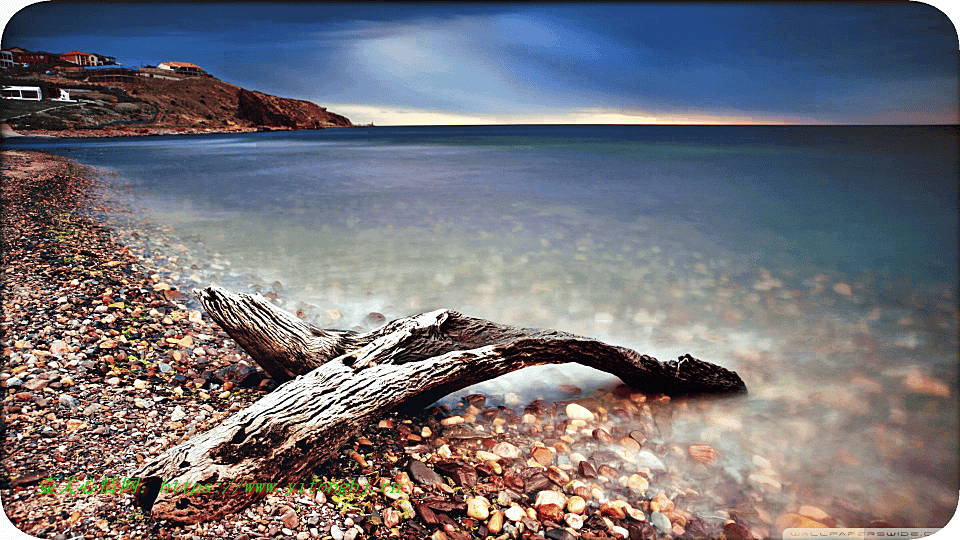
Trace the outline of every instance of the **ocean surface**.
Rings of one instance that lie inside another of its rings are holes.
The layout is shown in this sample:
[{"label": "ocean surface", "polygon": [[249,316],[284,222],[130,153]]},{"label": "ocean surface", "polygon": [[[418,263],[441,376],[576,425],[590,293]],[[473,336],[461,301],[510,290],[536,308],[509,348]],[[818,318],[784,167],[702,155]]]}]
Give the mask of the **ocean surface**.
[{"label": "ocean surface", "polygon": [[[364,328],[372,311],[392,318],[444,307],[507,324],[554,328],[598,338],[667,360],[686,353],[739,371],[751,391],[746,399],[701,401],[674,416],[676,438],[715,445],[733,472],[770,460],[783,487],[766,501],[774,515],[793,504],[853,508],[909,527],[943,526],[958,507],[958,444],[958,132],[953,127],[477,126],[473,127],[391,127],[246,134],[105,139],[6,139],[3,147],[52,151],[98,168],[140,214],[135,218],[162,231],[165,241],[151,244],[146,232],[144,256],[165,253],[165,270],[188,287],[215,283],[237,290],[275,293],[280,304],[321,327]],[[610,389],[616,381],[599,372],[563,365],[476,386],[498,404],[569,398],[569,384],[585,394]]]}]

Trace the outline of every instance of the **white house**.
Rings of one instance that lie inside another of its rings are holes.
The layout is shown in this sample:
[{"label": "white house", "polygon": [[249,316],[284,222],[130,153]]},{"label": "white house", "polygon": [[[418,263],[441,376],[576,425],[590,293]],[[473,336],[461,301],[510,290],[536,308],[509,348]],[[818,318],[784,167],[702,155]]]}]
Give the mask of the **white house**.
[{"label": "white house", "polygon": [[161,70],[173,71],[178,74],[185,75],[192,75],[196,76],[203,75],[204,71],[200,67],[190,63],[184,62],[166,62],[158,64],[157,68]]},{"label": "white house", "polygon": [[14,63],[14,57],[12,51],[1,50],[0,53],[0,68],[9,68],[13,67]]}]

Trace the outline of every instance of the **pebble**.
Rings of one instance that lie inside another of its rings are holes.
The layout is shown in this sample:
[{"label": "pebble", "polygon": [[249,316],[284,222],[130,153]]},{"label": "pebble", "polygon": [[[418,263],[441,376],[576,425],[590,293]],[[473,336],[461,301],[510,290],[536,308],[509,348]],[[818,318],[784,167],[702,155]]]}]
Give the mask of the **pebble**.
[{"label": "pebble", "polygon": [[634,473],[628,478],[627,483],[627,487],[639,493],[643,493],[649,488],[649,483],[647,479],[641,475]]},{"label": "pebble", "polygon": [[672,529],[672,525],[670,519],[665,515],[663,513],[654,511],[650,515],[650,521],[652,525],[662,532],[670,532]]},{"label": "pebble", "polygon": [[574,495],[567,500],[566,508],[569,513],[576,514],[582,514],[586,508],[586,501],[582,496]]},{"label": "pebble", "polygon": [[443,483],[443,478],[437,473],[421,461],[415,459],[411,459],[408,469],[413,480],[422,485],[439,485]]},{"label": "pebble", "polygon": [[472,518],[477,519],[482,521],[487,519],[490,515],[489,508],[489,503],[485,498],[479,497],[471,497],[466,500],[467,510],[467,515]]},{"label": "pebble", "polygon": [[388,507],[383,509],[382,514],[383,522],[386,527],[392,528],[399,524],[402,518],[401,514],[396,510],[392,508]]},{"label": "pebble", "polygon": [[445,418],[440,422],[443,426],[447,427],[462,424],[464,423],[464,418],[458,415],[457,416],[453,416]]},{"label": "pebble", "polygon": [[527,513],[522,507],[518,506],[511,506],[504,511],[504,516],[511,521],[517,522],[527,517]]},{"label": "pebble", "polygon": [[503,530],[504,522],[504,513],[498,510],[491,513],[488,523],[487,524],[487,528],[490,533],[495,534],[499,534]]},{"label": "pebble", "polygon": [[181,420],[186,417],[186,413],[183,408],[178,404],[171,413],[170,420],[174,422],[177,422]]},{"label": "pebble", "polygon": [[71,409],[71,410],[75,410],[79,408],[79,405],[76,399],[72,396],[68,394],[61,394],[58,399],[58,403]]},{"label": "pebble", "polygon": [[688,453],[692,459],[705,465],[712,465],[716,463],[717,459],[717,453],[711,446],[699,444],[688,446]]},{"label": "pebble", "polygon": [[545,537],[552,540],[576,540],[577,537],[567,531],[563,529],[550,529],[545,532]]},{"label": "pebble", "polygon": [[662,461],[657,456],[650,452],[645,450],[639,452],[637,455],[637,467],[646,467],[653,471],[665,471],[666,467]]},{"label": "pebble", "polygon": [[548,490],[538,491],[538,493],[533,506],[536,507],[547,504],[553,504],[563,509],[567,504],[568,500],[566,496],[557,491]]},{"label": "pebble", "polygon": [[592,421],[594,417],[593,413],[581,405],[575,403],[571,403],[567,405],[565,410],[567,417],[573,420]]},{"label": "pebble", "polygon": [[537,446],[531,449],[531,456],[538,464],[545,466],[550,464],[554,458],[554,452],[549,448]]},{"label": "pebble", "polygon": [[569,513],[565,515],[564,520],[567,525],[572,528],[578,530],[582,528],[584,524],[584,519],[581,515],[574,513]]},{"label": "pebble", "polygon": [[748,481],[753,484],[763,488],[771,489],[775,491],[781,491],[781,486],[780,482],[770,476],[759,474],[750,474],[748,477]]},{"label": "pebble", "polygon": [[512,444],[504,441],[496,444],[491,450],[491,452],[502,458],[511,459],[518,459],[523,455],[519,448]]}]

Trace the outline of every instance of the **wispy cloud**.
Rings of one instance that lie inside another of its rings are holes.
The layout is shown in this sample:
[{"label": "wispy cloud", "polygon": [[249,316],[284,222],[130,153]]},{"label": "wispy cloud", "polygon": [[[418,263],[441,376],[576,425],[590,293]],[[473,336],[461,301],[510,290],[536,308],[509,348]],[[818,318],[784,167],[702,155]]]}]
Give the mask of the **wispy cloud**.
[{"label": "wispy cloud", "polygon": [[228,82],[269,93],[312,100],[359,121],[385,124],[432,123],[635,123],[716,122],[891,123],[956,122],[957,113],[958,44],[955,28],[939,11],[919,3],[889,4],[664,4],[642,3],[558,4],[398,4],[222,3],[144,4],[56,2],[33,5],[15,18],[4,36],[4,45],[58,51],[79,48],[116,56],[130,65],[175,60],[194,62]]}]

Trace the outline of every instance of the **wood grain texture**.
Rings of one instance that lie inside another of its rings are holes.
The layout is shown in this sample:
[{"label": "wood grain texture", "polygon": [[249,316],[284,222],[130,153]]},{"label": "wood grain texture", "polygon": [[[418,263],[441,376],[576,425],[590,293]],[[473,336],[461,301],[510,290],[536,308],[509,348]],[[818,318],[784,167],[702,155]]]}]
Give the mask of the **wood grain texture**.
[{"label": "wood grain texture", "polygon": [[[400,319],[367,334],[315,329],[258,296],[234,295],[216,287],[194,291],[209,314],[271,375],[286,382],[248,408],[224,420],[219,426],[167,451],[135,474],[147,489],[138,494],[138,504],[158,518],[180,523],[207,521],[243,509],[259,496],[244,491],[244,481],[275,482],[283,486],[305,477],[354,434],[379,415],[401,405],[427,405],[452,392],[528,366],[574,362],[614,374],[630,386],[643,391],[673,395],[746,393],[746,386],[735,372],[685,355],[679,362],[665,363],[629,349],[562,332],[521,328],[463,316],[455,311],[440,310]],[[186,494],[160,491],[162,480],[218,485],[215,489]]]}]

